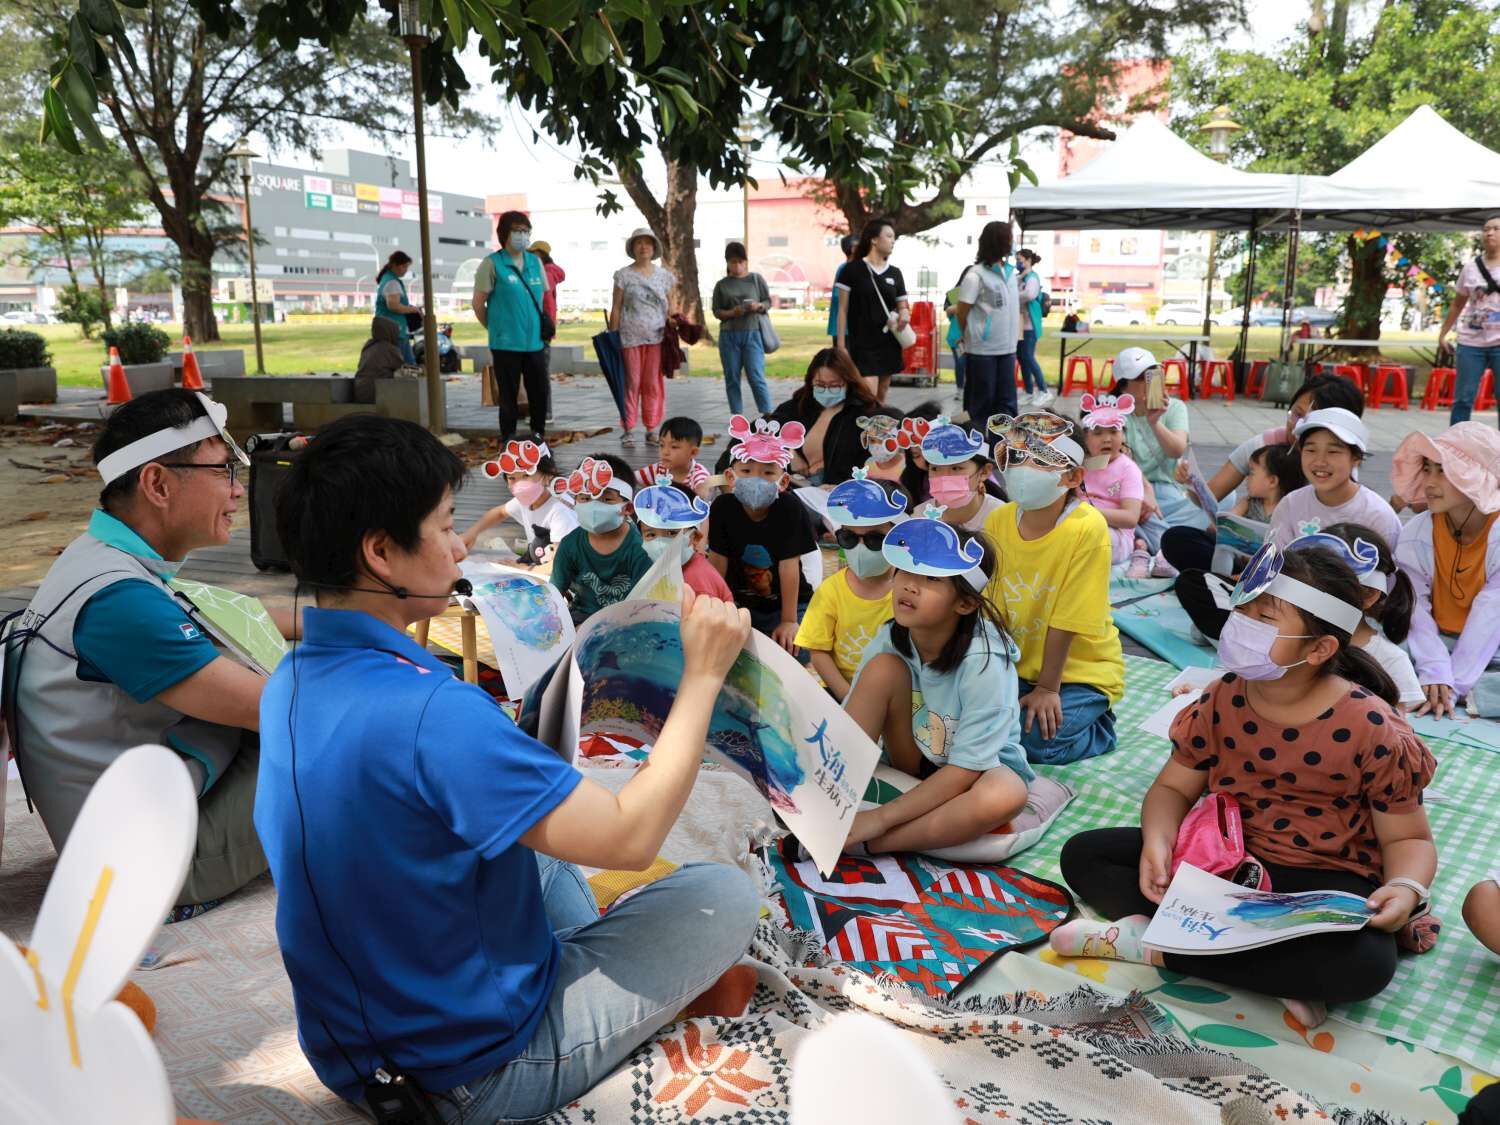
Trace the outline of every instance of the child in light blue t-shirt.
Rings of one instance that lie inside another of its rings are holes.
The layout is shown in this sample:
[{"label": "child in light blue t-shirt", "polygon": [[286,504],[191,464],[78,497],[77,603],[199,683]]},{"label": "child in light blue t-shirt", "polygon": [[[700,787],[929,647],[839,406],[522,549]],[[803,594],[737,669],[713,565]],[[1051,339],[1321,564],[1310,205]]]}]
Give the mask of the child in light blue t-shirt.
[{"label": "child in light blue t-shirt", "polygon": [[1008,822],[1026,806],[1028,783],[1034,776],[1022,747],[1016,663],[1020,654],[1006,631],[1002,613],[983,593],[995,568],[995,555],[982,536],[940,522],[941,509],[928,508],[928,518],[913,518],[895,526],[885,539],[884,554],[896,569],[892,592],[894,620],[883,625],[865,651],[844,708],[871,737],[882,741],[887,762],[922,781],[890,803],[857,814],[846,847],[864,843],[870,852],[926,850],[967,843]]}]

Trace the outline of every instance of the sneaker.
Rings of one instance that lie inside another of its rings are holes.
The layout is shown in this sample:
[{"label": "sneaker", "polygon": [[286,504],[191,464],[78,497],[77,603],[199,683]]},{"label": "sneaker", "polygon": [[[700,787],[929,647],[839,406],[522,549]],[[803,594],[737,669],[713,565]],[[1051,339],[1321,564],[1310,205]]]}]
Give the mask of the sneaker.
[{"label": "sneaker", "polygon": [[1163,558],[1164,557],[1159,551],[1152,562],[1151,575],[1155,577],[1170,578],[1177,578],[1180,572]]},{"label": "sneaker", "polygon": [[1044,409],[1052,403],[1055,398],[1054,394],[1046,390],[1042,390],[1035,395],[1031,403],[1031,408],[1037,410]]},{"label": "sneaker", "polygon": [[1133,579],[1142,579],[1150,577],[1152,562],[1152,557],[1147,550],[1139,548],[1132,551],[1125,577]]},{"label": "sneaker", "polygon": [[1017,399],[1018,409],[1023,411],[1033,405],[1034,401],[1034,396],[1032,392],[1026,391],[1024,392],[1018,392]]}]

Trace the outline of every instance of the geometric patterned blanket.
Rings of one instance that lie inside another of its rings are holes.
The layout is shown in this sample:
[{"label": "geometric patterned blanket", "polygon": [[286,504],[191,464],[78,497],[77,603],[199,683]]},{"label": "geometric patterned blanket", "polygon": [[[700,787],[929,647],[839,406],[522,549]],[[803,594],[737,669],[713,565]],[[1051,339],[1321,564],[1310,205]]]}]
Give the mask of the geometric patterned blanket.
[{"label": "geometric patterned blanket", "polygon": [[813,950],[874,975],[886,974],[939,1000],[948,996],[980,966],[1001,953],[1037,943],[1068,917],[1074,902],[1065,888],[1000,864],[956,864],[910,853],[870,856],[844,855],[826,879],[810,860],[796,860],[796,844],[784,837],[766,851],[771,886],[788,928],[805,935]]}]

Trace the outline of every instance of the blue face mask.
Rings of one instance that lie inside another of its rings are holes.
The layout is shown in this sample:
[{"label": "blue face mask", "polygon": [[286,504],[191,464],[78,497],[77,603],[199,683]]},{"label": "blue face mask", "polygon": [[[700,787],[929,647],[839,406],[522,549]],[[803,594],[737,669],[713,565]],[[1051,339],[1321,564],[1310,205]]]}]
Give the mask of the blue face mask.
[{"label": "blue face mask", "polygon": [[623,521],[623,505],[606,503],[601,501],[590,500],[579,502],[574,509],[579,523],[587,532],[606,533],[619,529]]},{"label": "blue face mask", "polygon": [[813,386],[813,395],[816,401],[823,407],[830,407],[838,405],[845,401],[847,391],[846,387],[829,388]]},{"label": "blue face mask", "polygon": [[891,569],[891,565],[885,558],[882,551],[868,547],[863,543],[859,543],[855,547],[845,550],[845,556],[850,569],[859,577],[869,579],[877,577]]},{"label": "blue face mask", "polygon": [[1003,476],[1006,493],[1022,510],[1033,510],[1047,507],[1061,497],[1066,490],[1059,473],[1025,466],[1011,466],[1004,469]]},{"label": "blue face mask", "polygon": [[520,231],[512,231],[509,236],[509,246],[513,251],[520,252],[525,250],[529,247],[531,240],[531,236],[530,232]]},{"label": "blue face mask", "polygon": [[780,491],[778,482],[755,476],[736,476],[733,488],[733,494],[746,508],[758,510],[769,507],[776,499]]}]

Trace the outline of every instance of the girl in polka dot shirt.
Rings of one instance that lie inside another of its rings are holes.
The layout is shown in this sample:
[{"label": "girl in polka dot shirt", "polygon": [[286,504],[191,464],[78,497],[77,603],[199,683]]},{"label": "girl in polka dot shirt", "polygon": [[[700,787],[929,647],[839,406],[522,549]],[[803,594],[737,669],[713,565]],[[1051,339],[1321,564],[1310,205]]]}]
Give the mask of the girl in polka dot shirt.
[{"label": "girl in polka dot shirt", "polygon": [[[1052,946],[1063,955],[1079,955],[1084,941],[1116,928],[1108,947],[1118,956],[1277,996],[1307,1027],[1322,1022],[1327,1004],[1360,1001],[1381,992],[1396,971],[1397,933],[1421,914],[1438,859],[1421,799],[1437,764],[1396,708],[1396,688],[1376,662],[1351,643],[1350,631],[1361,618],[1362,589],[1349,564],[1329,551],[1302,547],[1285,553],[1281,570],[1260,595],[1235,609],[1220,641],[1220,661],[1231,670],[1173,721],[1171,755],[1145,797],[1140,828],[1110,828],[1081,833],[1068,841],[1060,857],[1064,878],[1078,895],[1113,923],[1073,922],[1053,932]],[[1175,842],[1183,818],[1204,793],[1229,795],[1241,808],[1246,851],[1263,862],[1276,892],[1338,890],[1363,895],[1376,914],[1360,931],[1316,934],[1236,953],[1208,956],[1165,955],[1141,948],[1140,936],[1170,883]]]}]

